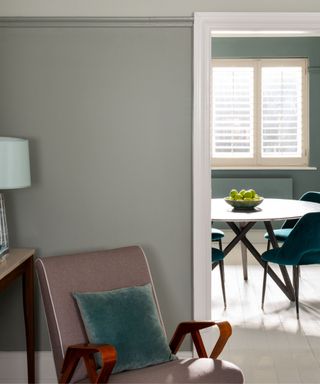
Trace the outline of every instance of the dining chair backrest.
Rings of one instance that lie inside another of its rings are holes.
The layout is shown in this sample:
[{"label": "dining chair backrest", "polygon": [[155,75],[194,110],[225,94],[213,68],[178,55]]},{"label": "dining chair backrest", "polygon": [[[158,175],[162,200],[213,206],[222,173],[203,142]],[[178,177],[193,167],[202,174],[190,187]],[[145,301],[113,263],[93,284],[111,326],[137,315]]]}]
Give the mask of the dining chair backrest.
[{"label": "dining chair backrest", "polygon": [[316,203],[320,203],[320,192],[314,191],[308,191],[301,196],[300,200],[305,201],[313,202]]},{"label": "dining chair backrest", "polygon": [[[316,203],[320,203],[320,192],[314,191],[308,191],[301,196],[299,200],[304,201],[312,202]],[[293,228],[296,224],[298,221],[298,219],[291,219],[285,221],[281,228]]]},{"label": "dining chair backrest", "polygon": [[315,264],[320,263],[320,212],[313,212],[305,215],[299,220],[282,246],[278,254],[279,264],[292,265]]}]

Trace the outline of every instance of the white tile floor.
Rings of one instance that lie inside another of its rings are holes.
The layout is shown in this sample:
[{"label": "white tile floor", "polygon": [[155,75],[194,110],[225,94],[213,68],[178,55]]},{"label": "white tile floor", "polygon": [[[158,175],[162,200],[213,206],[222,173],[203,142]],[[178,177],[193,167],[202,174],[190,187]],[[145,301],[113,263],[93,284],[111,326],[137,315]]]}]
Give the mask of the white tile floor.
[{"label": "white tile floor", "polygon": [[[246,383],[320,383],[320,266],[302,266],[300,284],[300,321],[296,320],[295,304],[290,302],[270,277],[268,278],[264,312],[261,308],[262,269],[258,264],[248,266],[249,279],[246,283],[243,279],[241,265],[225,265],[225,271],[227,302],[227,309],[224,311],[222,296],[219,269],[215,269],[212,274],[212,319],[217,320],[227,319],[233,326],[233,333],[221,357],[237,364],[243,369],[246,379]],[[252,258],[250,252],[247,257]]]}]

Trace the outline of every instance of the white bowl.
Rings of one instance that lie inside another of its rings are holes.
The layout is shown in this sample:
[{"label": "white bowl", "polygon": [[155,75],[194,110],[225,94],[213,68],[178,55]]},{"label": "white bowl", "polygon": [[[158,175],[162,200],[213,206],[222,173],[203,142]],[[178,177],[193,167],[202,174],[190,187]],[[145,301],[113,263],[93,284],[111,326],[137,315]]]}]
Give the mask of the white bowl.
[{"label": "white bowl", "polygon": [[251,210],[253,209],[260,204],[261,204],[264,199],[261,196],[259,199],[255,200],[234,200],[229,197],[225,197],[224,199],[226,203],[227,203],[237,210]]}]

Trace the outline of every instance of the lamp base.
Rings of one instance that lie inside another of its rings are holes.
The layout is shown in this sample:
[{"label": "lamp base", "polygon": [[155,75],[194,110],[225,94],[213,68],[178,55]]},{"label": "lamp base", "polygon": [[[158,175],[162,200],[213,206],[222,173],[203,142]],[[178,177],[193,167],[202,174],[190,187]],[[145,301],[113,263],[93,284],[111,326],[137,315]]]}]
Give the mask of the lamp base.
[{"label": "lamp base", "polygon": [[4,261],[6,259],[6,255],[9,251],[8,231],[7,224],[5,206],[4,194],[0,192],[0,262]]},{"label": "lamp base", "polygon": [[7,258],[7,254],[9,253],[9,248],[7,247],[8,248],[0,249],[0,263],[4,262]]}]

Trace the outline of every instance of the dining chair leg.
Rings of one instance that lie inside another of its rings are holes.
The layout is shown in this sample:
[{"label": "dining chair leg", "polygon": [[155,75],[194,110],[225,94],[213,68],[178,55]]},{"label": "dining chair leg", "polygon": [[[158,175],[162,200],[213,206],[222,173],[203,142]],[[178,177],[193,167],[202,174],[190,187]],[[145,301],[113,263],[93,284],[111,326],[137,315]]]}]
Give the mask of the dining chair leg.
[{"label": "dining chair leg", "polygon": [[219,263],[220,272],[221,280],[221,284],[223,297],[224,305],[224,309],[226,309],[226,300],[225,283],[224,265],[224,261],[222,260],[220,260]]},{"label": "dining chair leg", "polygon": [[293,268],[293,284],[295,295],[296,311],[297,319],[299,319],[299,269],[300,271],[299,265],[294,265]]},{"label": "dining chair leg", "polygon": [[264,272],[263,279],[262,296],[262,300],[261,305],[262,311],[264,308],[264,302],[265,298],[266,284],[268,268],[268,262],[265,262],[264,265]]},{"label": "dining chair leg", "polygon": [[220,238],[218,241],[219,245],[219,248],[222,252],[222,241]]},{"label": "dining chair leg", "polygon": [[218,262],[212,262],[212,270],[216,269],[215,268],[218,264]]},{"label": "dining chair leg", "polygon": [[271,250],[270,249],[271,242],[268,238],[267,245],[267,251]]}]

